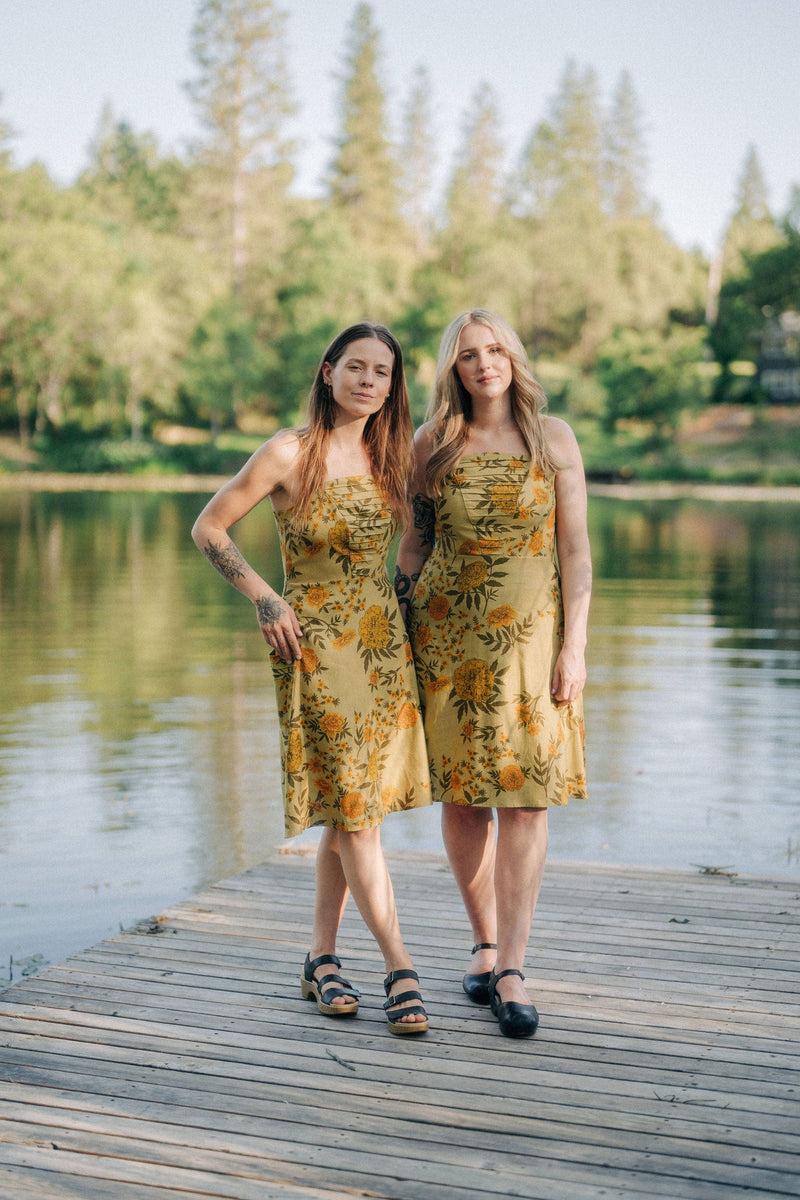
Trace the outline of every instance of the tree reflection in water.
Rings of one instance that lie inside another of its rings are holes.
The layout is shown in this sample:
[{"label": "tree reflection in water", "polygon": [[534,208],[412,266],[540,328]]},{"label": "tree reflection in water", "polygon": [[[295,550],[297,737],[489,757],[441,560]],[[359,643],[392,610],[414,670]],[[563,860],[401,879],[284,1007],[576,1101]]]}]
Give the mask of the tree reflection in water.
[{"label": "tree reflection in water", "polygon": [[[267,652],[249,605],[210,570],[189,539],[189,529],[206,496],[138,493],[3,493],[0,501],[0,960],[63,957],[215,880],[262,861],[283,838],[275,709]],[[590,521],[596,577],[590,636],[590,681],[586,697],[590,798],[551,814],[551,855],[556,858],[671,866],[726,866],[738,872],[800,876],[800,544],[796,505],[592,499]],[[243,551],[275,585],[281,576],[277,541],[269,508],[261,506],[234,531]],[[384,827],[387,848],[441,851],[437,809],[392,817]]]}]

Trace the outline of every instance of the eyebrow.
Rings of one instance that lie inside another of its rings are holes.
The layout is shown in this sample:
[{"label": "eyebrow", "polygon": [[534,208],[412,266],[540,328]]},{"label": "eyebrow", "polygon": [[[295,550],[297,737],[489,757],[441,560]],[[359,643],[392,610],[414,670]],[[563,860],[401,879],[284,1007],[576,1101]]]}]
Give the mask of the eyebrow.
[{"label": "eyebrow", "polygon": [[[479,348],[474,346],[467,346],[458,351],[459,358],[463,353],[474,352]],[[495,340],[494,342],[486,343],[483,348],[487,348],[491,349],[496,347],[503,348],[501,343]]]},{"label": "eyebrow", "polygon": [[[344,363],[362,366],[366,365],[366,361],[365,359],[352,356],[345,356]],[[390,362],[378,361],[373,364],[376,368],[383,367],[389,370],[391,370],[393,366],[393,360]]]}]

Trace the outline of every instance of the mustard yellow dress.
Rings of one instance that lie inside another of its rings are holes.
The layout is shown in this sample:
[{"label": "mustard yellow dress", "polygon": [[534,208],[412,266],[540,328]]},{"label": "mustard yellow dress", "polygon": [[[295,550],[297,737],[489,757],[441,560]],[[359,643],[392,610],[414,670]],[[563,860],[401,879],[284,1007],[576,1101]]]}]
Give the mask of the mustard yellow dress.
[{"label": "mustard yellow dress", "polygon": [[379,824],[387,813],[430,804],[431,798],[426,751],[411,650],[386,567],[387,554],[395,532],[395,523],[370,475],[328,480],[299,529],[291,527],[291,511],[276,513],[285,574],[284,599],[295,609],[303,632],[300,661],[287,665],[274,651],[271,657],[279,714],[286,836],[290,837],[311,826],[322,825],[351,832]]},{"label": "mustard yellow dress", "polygon": [[551,807],[586,795],[582,701],[559,707],[551,700],[552,673],[563,639],[563,612],[560,581],[555,555],[555,478],[530,471],[530,460],[501,453],[485,453],[464,457],[445,479],[442,495],[435,505],[435,546],[423,568],[412,602],[411,633],[424,716],[434,800],[479,807]]}]

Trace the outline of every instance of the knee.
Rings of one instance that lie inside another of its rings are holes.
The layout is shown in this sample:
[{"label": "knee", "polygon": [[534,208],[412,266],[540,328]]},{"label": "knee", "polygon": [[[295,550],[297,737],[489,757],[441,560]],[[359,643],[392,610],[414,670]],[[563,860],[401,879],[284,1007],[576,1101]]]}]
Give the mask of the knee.
[{"label": "knee", "polygon": [[502,828],[511,833],[515,833],[532,839],[543,840],[546,846],[548,839],[548,810],[544,808],[512,808],[498,810],[498,819]]},{"label": "knee", "polygon": [[475,808],[444,802],[442,806],[442,823],[446,826],[456,827],[462,829],[483,830],[494,822],[494,810],[485,808]]}]

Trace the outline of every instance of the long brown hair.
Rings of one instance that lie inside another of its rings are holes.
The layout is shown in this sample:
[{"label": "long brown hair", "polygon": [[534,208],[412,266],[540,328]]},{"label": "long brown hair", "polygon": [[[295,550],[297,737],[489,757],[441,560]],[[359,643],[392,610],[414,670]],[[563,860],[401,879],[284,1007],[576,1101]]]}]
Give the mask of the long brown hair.
[{"label": "long brown hair", "polygon": [[456,367],[460,334],[469,323],[476,322],[487,326],[508,355],[511,364],[512,380],[510,389],[512,414],[528,450],[532,469],[539,469],[546,474],[553,474],[559,466],[548,446],[542,420],[546,406],[546,395],[543,388],[533,377],[526,352],[520,338],[506,321],[489,309],[477,308],[462,313],[452,321],[443,334],[440,344],[435,385],[427,415],[435,448],[427,464],[426,479],[429,494],[436,496],[440,494],[443,480],[456,464],[462,453],[467,440],[472,412],[472,400],[459,378]]},{"label": "long brown hair", "polygon": [[393,361],[390,391],[380,411],[370,415],[365,425],[363,438],[373,477],[386,503],[401,526],[407,522],[407,491],[412,462],[412,428],[401,346],[386,326],[365,321],[347,327],[335,337],[323,355],[309,395],[306,424],[297,430],[300,446],[297,462],[300,483],[293,515],[297,521],[307,514],[313,498],[325,483],[327,446],[336,418],[337,406],[331,390],[323,378],[324,364],[335,366],[352,342],[365,338],[376,338],[392,351]]}]

